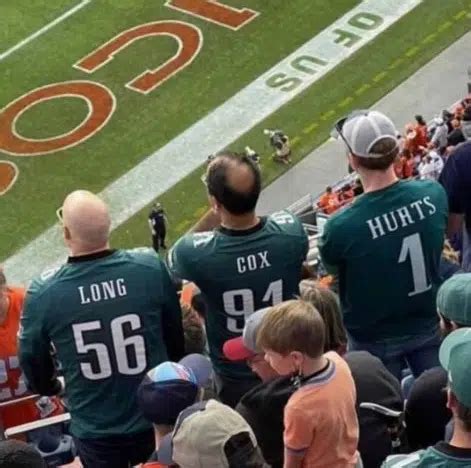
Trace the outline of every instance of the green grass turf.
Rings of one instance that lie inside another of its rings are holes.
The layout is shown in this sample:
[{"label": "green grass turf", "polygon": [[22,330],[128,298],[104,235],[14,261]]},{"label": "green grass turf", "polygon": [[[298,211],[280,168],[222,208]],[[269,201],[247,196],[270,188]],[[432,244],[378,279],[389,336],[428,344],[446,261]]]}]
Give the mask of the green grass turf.
[{"label": "green grass turf", "polygon": [[43,27],[58,17],[71,8],[79,3],[79,0],[34,0],[30,1],[18,0],[2,0],[0,3],[0,54]]},{"label": "green grass turf", "polygon": [[[231,149],[242,150],[247,144],[264,152],[262,166],[264,185],[268,184],[284,172],[286,168],[269,160],[267,156],[270,152],[268,148],[266,138],[262,133],[263,128],[283,128],[291,137],[300,136],[299,143],[295,146],[294,161],[299,161],[328,138],[330,129],[337,118],[347,114],[349,109],[364,108],[371,105],[465,33],[470,30],[471,4],[469,0],[429,0],[393,26],[372,43],[364,48],[302,94],[231,145]],[[196,222],[207,209],[206,193],[200,179],[204,167],[191,174],[159,198],[168,212],[170,222],[169,237],[170,243],[174,241]],[[130,246],[150,243],[146,220],[149,207],[136,215],[113,233],[113,244],[119,246]],[[316,121],[320,125],[315,131],[306,135],[301,131]],[[372,86],[359,97],[353,93],[366,83]],[[420,42],[434,32],[438,32],[434,40],[425,44]],[[387,68],[400,57],[404,61],[391,71]],[[385,70],[389,73],[377,83],[372,79]],[[338,106],[349,95],[354,99],[346,106]],[[411,56],[406,56],[413,46],[419,46],[419,51]],[[455,20],[454,16],[467,9],[467,16]],[[322,116],[332,109],[335,113],[323,121]],[[440,31],[447,21],[452,23]],[[326,184],[333,182],[326,179]]]},{"label": "green grass turf", "polygon": [[[238,33],[164,7],[164,1],[132,0],[102,0],[93,2],[78,13],[0,63],[0,107],[5,105],[29,90],[51,83],[75,79],[90,79],[105,84],[115,93],[118,105],[114,116],[101,132],[78,147],[48,155],[32,157],[14,157],[0,153],[0,159],[12,160],[19,166],[20,174],[14,188],[0,199],[0,211],[4,220],[0,234],[0,258],[6,257],[38,235],[55,222],[55,211],[67,193],[79,187],[99,191],[223,102],[358,3],[358,0],[270,0],[250,0],[250,6],[262,13]],[[88,75],[72,68],[72,64],[125,29],[147,22],[173,18],[187,21],[200,27],[204,35],[204,45],[199,56],[190,67],[146,97],[124,88],[124,84],[150,66],[160,63],[174,53],[176,46],[170,39],[152,38],[135,44],[94,74]],[[67,131],[73,128],[81,111],[69,112],[69,107],[77,104],[66,101],[54,100],[25,114],[20,123],[22,131],[32,135],[51,121],[51,128],[45,130],[48,135],[59,126],[58,118],[62,116],[63,130]],[[13,13],[0,6],[0,19],[9,14],[17,17],[22,10],[13,8]],[[228,5],[241,6],[248,5],[246,0],[227,0]],[[34,5],[38,0],[22,0],[22,5]],[[62,2],[50,1],[51,10]]]}]

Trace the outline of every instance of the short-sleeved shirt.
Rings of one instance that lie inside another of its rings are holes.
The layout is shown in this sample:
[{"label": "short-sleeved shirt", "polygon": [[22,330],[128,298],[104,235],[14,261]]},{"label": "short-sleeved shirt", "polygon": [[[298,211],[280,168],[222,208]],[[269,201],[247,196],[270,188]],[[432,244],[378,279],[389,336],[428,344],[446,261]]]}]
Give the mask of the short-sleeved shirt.
[{"label": "short-sleeved shirt", "polygon": [[382,468],[467,468],[471,466],[471,449],[458,448],[444,442],[440,442],[433,447],[406,455],[395,455],[391,456],[383,463]]},{"label": "short-sleeved shirt", "polygon": [[359,427],[355,408],[356,398],[355,386],[348,365],[335,351],[324,354],[329,361],[328,367],[321,373],[308,380],[304,385],[291,396],[285,408],[284,417],[284,440],[285,450],[304,456],[302,465],[304,468],[331,467],[342,468],[355,466],[358,458],[357,447],[359,435]]},{"label": "short-sleeved shirt", "polygon": [[292,298],[299,293],[299,283],[301,279],[302,265],[308,250],[308,238],[303,226],[297,217],[285,210],[261,219],[259,224],[248,230],[239,231],[222,228],[209,232],[193,233],[187,234],[178,241],[169,253],[169,267],[176,276],[192,281],[198,286],[207,305],[206,328],[211,360],[217,373],[230,378],[253,378],[253,372],[243,363],[234,363],[225,359],[222,350],[226,340],[242,335],[245,321],[252,313],[261,308],[270,306]]},{"label": "short-sleeved shirt", "polygon": [[437,325],[435,300],[437,290],[441,283],[439,268],[448,214],[447,197],[442,187],[436,181],[399,181],[386,188],[361,195],[347,208],[333,215],[326,224],[319,245],[322,260],[329,273],[338,275],[340,296],[345,325],[351,336],[361,342],[393,340],[402,340],[406,336],[414,336],[426,333]]},{"label": "short-sleeved shirt", "polygon": [[466,142],[456,147],[448,158],[440,175],[439,181],[444,187],[448,197],[450,213],[461,214],[465,215],[465,219],[467,230],[471,232],[471,142]]}]

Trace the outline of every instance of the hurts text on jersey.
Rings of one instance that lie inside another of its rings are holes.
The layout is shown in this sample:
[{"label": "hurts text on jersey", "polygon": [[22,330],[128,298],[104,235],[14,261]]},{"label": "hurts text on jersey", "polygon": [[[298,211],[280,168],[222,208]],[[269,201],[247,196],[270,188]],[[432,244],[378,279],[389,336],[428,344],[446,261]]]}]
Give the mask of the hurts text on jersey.
[{"label": "hurts text on jersey", "polygon": [[436,213],[437,209],[428,196],[413,202],[408,205],[399,208],[371,219],[367,220],[367,224],[371,233],[373,240],[384,236],[389,233],[395,232],[399,229],[412,225],[423,220],[427,217],[431,216]]}]

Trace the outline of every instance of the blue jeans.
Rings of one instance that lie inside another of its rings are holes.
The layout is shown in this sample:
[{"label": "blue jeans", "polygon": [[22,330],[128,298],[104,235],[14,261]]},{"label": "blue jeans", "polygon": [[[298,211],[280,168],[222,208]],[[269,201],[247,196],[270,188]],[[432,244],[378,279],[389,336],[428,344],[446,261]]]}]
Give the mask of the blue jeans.
[{"label": "blue jeans", "polygon": [[348,347],[349,351],[355,351],[364,350],[379,358],[390,372],[400,381],[402,377],[402,369],[408,366],[416,379],[425,370],[441,365],[439,364],[438,353],[441,340],[439,329],[435,329],[424,335],[413,336],[398,340],[390,340],[382,342],[360,342],[349,336],[349,340]]}]

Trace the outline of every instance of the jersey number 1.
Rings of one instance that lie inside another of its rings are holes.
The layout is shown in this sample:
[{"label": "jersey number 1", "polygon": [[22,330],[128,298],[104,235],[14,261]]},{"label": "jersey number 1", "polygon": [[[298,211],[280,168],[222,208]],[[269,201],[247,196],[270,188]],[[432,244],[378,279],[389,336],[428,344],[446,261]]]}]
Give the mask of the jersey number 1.
[{"label": "jersey number 1", "polygon": [[399,257],[398,263],[402,263],[406,261],[409,255],[411,260],[413,283],[414,281],[414,287],[413,291],[409,292],[407,296],[414,296],[425,292],[433,286],[427,283],[426,270],[423,250],[419,232],[403,239],[401,251]]},{"label": "jersey number 1", "polygon": [[[230,316],[227,320],[227,330],[234,333],[242,333],[244,327],[245,319],[255,312],[255,305],[254,294],[251,289],[240,289],[225,292],[223,295],[224,311]],[[269,284],[262,301],[274,305],[282,302],[283,296],[283,281],[280,279]]]}]

